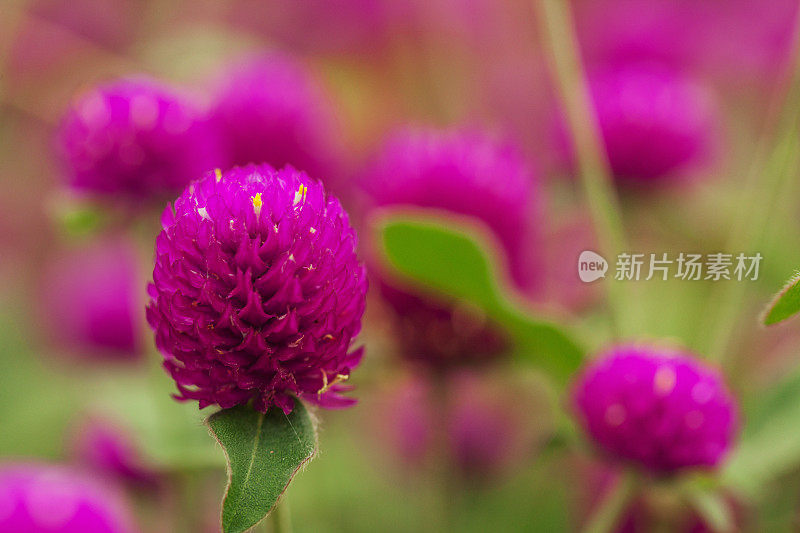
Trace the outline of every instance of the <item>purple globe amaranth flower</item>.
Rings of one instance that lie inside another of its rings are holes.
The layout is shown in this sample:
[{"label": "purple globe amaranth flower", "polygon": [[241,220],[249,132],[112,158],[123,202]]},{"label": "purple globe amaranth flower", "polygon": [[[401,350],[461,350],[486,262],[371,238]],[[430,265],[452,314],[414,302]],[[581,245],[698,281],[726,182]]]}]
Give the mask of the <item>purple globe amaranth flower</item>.
[{"label": "purple globe amaranth flower", "polygon": [[157,81],[142,77],[119,80],[94,88],[78,98],[63,117],[58,135],[58,146],[66,166],[68,185],[79,191],[109,197],[125,198],[130,201],[160,200],[177,193],[197,176],[218,166],[222,162],[217,139],[202,112],[188,96]]},{"label": "purple globe amaranth flower", "polygon": [[622,345],[613,348],[590,363],[580,376],[573,392],[573,400],[582,424],[599,447],[617,459],[634,462],[657,473],[669,473],[686,467],[714,467],[720,462],[730,447],[738,429],[738,410],[735,400],[725,385],[721,375],[687,353],[655,346]]},{"label": "purple globe amaranth flower", "polygon": [[139,314],[144,298],[141,288],[137,253],[133,244],[122,238],[105,238],[96,242],[80,246],[58,255],[49,263],[39,283],[40,305],[43,318],[53,342],[60,347],[80,355],[121,359],[138,358],[142,353]]},{"label": "purple globe amaranth flower", "polygon": [[0,533],[131,533],[135,531],[129,508],[120,493],[106,483],[99,483],[81,472],[62,466],[27,463],[17,464],[8,463],[0,466]]},{"label": "purple globe amaranth flower", "polygon": [[267,163],[278,169],[289,164],[323,181],[328,188],[333,187],[342,174],[343,148],[338,120],[332,104],[319,82],[304,65],[288,56],[274,53],[243,60],[219,75],[220,81],[211,109],[211,121],[222,142],[227,158],[227,166]]},{"label": "purple globe amaranth flower", "polygon": [[181,400],[198,399],[201,408],[213,404],[227,408],[253,400],[255,409],[265,412],[275,404],[288,413],[293,408],[292,395],[329,407],[346,407],[354,401],[338,394],[351,371],[360,361],[362,349],[350,352],[351,343],[360,330],[367,289],[366,271],[356,256],[357,237],[339,200],[325,191],[321,183],[292,168],[276,170],[268,165],[251,165],[224,172],[212,172],[192,183],[162,215],[163,230],[156,239],[156,257],[147,316],[156,336],[156,344],[165,357],[165,366],[177,383]]},{"label": "purple globe amaranth flower", "polygon": [[715,101],[710,93],[700,85],[674,71],[651,64],[639,63],[595,72],[590,79],[590,84],[599,126],[604,140],[611,168],[618,181],[632,185],[646,186],[679,176],[690,167],[702,165],[712,158],[718,139],[718,115]]},{"label": "purple globe amaranth flower", "polygon": [[[485,225],[497,239],[509,260],[512,279],[521,288],[530,289],[536,286],[539,267],[534,257],[538,238],[534,223],[537,210],[534,177],[515,147],[476,131],[453,132],[406,128],[392,135],[365,176],[363,185],[372,209],[390,206],[428,208],[471,218]],[[404,356],[444,367],[475,361],[491,360],[505,348],[506,342],[502,335],[473,310],[454,307],[452,303],[421,295],[409,287],[401,287],[383,275],[379,285],[383,296],[395,312]]]}]

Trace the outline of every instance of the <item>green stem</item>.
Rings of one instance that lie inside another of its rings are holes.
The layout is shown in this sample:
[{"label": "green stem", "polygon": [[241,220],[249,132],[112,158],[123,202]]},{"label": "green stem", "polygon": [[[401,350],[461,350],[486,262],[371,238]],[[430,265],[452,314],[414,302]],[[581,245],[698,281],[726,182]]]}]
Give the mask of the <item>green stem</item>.
[{"label": "green stem", "polygon": [[292,528],[289,505],[284,497],[275,507],[269,515],[270,520],[271,530],[274,533],[292,533]]},{"label": "green stem", "polygon": [[[782,98],[773,98],[773,105],[781,110],[774,132],[767,128],[760,141],[756,156],[749,170],[748,179],[742,191],[742,201],[738,204],[744,207],[744,211],[733,223],[726,250],[731,253],[754,253],[760,251],[756,248],[762,243],[775,206],[791,185],[792,178],[796,177],[800,154],[796,146],[800,127],[800,54],[797,47],[800,42],[800,13],[795,22],[794,41],[794,66],[789,86]],[[710,360],[721,362],[728,351],[745,296],[747,284],[739,281],[721,282],[714,297],[716,313],[712,313],[709,328],[712,332],[710,344],[707,354]]]},{"label": "green stem", "polygon": [[[619,252],[627,251],[618,199],[613,185],[612,176],[594,111],[580,55],[569,3],[565,0],[534,0],[548,53],[575,149],[581,181],[603,254],[612,265]],[[626,331],[628,325],[623,317],[624,305],[632,304],[631,299],[623,297],[622,291],[624,284],[607,280],[606,284],[613,325],[617,336]]]},{"label": "green stem", "polygon": [[583,529],[583,533],[609,533],[615,530],[619,522],[635,494],[639,484],[636,474],[632,471],[625,471],[600,504],[599,506],[591,516],[587,524]]}]

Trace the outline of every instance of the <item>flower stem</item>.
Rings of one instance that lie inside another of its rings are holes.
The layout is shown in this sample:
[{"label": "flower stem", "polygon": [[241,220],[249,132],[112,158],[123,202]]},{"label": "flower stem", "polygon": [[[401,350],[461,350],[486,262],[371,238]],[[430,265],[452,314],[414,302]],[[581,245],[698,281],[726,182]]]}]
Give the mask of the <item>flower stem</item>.
[{"label": "flower stem", "polygon": [[635,494],[639,484],[637,476],[631,469],[623,472],[621,476],[607,494],[590,518],[587,524],[583,529],[583,533],[608,533],[616,530],[619,522]]},{"label": "flower stem", "polygon": [[[777,92],[772,104],[772,116],[779,117],[773,128],[766,127],[761,139],[742,194],[741,204],[745,211],[733,221],[731,233],[726,247],[729,253],[755,253],[762,242],[776,204],[787,191],[797,173],[800,154],[796,146],[800,127],[800,46],[800,11],[794,25],[793,68],[788,88],[783,93]],[[707,358],[719,363],[723,360],[732,339],[745,295],[747,283],[731,281],[726,283],[721,283],[714,297],[716,313],[711,313],[709,328],[712,332]]]},{"label": "flower stem", "polygon": [[271,531],[274,533],[292,533],[292,527],[289,506],[284,497],[275,507],[270,514],[270,518],[269,522],[271,526]]},{"label": "flower stem", "polygon": [[[580,55],[569,3],[564,0],[535,0],[542,31],[544,43],[565,112],[576,154],[580,178],[603,254],[612,263],[619,253],[625,251],[626,245],[618,199],[612,181],[612,175],[592,103]],[[622,295],[623,284],[607,280],[606,285],[613,326],[618,337],[628,326],[622,314],[625,307],[633,303]]]}]

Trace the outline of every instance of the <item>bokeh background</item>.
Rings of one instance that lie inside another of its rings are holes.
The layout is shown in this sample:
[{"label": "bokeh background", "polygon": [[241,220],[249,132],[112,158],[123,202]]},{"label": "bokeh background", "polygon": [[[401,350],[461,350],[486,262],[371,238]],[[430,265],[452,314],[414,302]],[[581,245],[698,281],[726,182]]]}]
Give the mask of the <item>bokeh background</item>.
[{"label": "bokeh background", "polygon": [[[111,490],[118,487],[138,531],[218,531],[218,504],[224,487],[224,459],[201,422],[210,410],[176,402],[144,318],[147,280],[152,276],[153,244],[169,194],[128,195],[123,188],[99,193],[74,182],[75,163],[63,153],[64,118],[81,97],[100,85],[125,77],[148,77],[191,95],[202,114],[220,110],[220,99],[230,98],[230,115],[213,124],[220,150],[218,166],[261,158],[274,165],[295,164],[323,181],[346,205],[361,236],[361,254],[370,269],[371,295],[359,344],[367,347],[363,363],[350,379],[360,403],[354,409],[319,412],[321,455],[296,479],[287,495],[295,531],[576,531],[617,471],[573,428],[564,430],[541,372],[513,362],[501,328],[487,324],[485,315],[422,287],[403,286],[399,295],[372,245],[372,221],[378,208],[408,206],[469,217],[500,239],[497,252],[518,295],[540,312],[577,330],[593,353],[612,340],[602,281],[583,285],[576,275],[577,254],[599,247],[579,179],[536,0],[5,0],[0,8],[0,455],[4,462],[66,464]],[[793,0],[576,0],[570,3],[594,105],[632,250],[675,256],[680,253],[761,252],[759,280],[747,283],[730,320],[722,370],[742,406],[744,429],[728,460],[698,482],[721,495],[741,531],[792,531],[800,528],[800,329],[795,321],[772,329],[758,327],[758,316],[771,295],[800,266],[800,183],[795,168],[790,173],[751,250],[728,250],[731,228],[749,212],[756,199],[751,181],[767,180],[758,167],[777,144],[773,131],[787,113],[798,3]],[[629,301],[631,338],[659,338],[702,353],[710,349],[719,321],[719,286],[734,282],[659,280],[631,282],[634,299]],[[667,530],[698,531],[692,509],[666,484],[655,487],[631,512],[643,517],[631,529],[646,531],[653,515]],[[523,218],[508,226],[503,194],[523,196]],[[265,70],[249,82],[237,69],[261,61]],[[190,160],[208,154],[198,145],[185,149]],[[800,150],[800,138],[794,128],[789,151]],[[447,399],[437,397],[437,382],[446,381]],[[430,159],[427,164],[412,160],[417,149]],[[487,166],[473,182],[468,168]],[[252,91],[268,96],[245,96],[239,108],[235,98]]]}]

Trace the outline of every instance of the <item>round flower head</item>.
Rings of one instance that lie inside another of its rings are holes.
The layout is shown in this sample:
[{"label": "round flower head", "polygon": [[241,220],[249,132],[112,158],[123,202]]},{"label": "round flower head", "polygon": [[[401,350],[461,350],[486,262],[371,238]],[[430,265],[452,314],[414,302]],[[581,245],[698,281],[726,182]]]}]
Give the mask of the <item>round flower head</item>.
[{"label": "round flower head", "polygon": [[613,173],[619,181],[631,184],[645,185],[675,176],[688,167],[706,162],[712,153],[716,138],[716,108],[710,94],[700,86],[672,71],[645,64],[638,64],[597,72],[590,81],[598,122],[602,132]]},{"label": "round flower head", "polygon": [[249,59],[236,65],[220,75],[220,84],[212,106],[211,117],[214,128],[222,140],[229,166],[256,163],[267,163],[276,168],[289,164],[319,178],[330,188],[339,176],[342,157],[336,116],[331,104],[318,82],[303,65],[287,56],[274,54]]},{"label": "round flower head", "polygon": [[[429,208],[472,218],[488,227],[496,237],[509,259],[512,278],[521,288],[533,287],[537,272],[531,256],[536,247],[532,219],[536,211],[534,185],[531,173],[519,154],[511,145],[499,143],[488,136],[477,132],[442,132],[431,130],[405,129],[391,136],[365,178],[364,185],[373,207],[402,206]],[[396,287],[389,279],[382,279],[379,285],[383,296],[399,317],[397,322],[404,357],[423,361],[439,367],[493,359],[506,347],[505,339],[486,323],[486,318],[469,309],[454,308],[450,302],[436,301],[429,297],[422,297],[405,287]]]},{"label": "round flower head", "polygon": [[0,466],[0,533],[130,533],[134,531],[127,504],[116,491],[110,489],[107,483],[98,483],[86,475],[65,467],[36,464],[8,464]]},{"label": "round flower head", "polygon": [[141,356],[139,317],[143,297],[138,272],[138,260],[134,245],[123,240],[102,240],[97,242],[71,250],[54,258],[48,266],[39,284],[42,313],[52,340],[60,346],[76,354],[120,358],[132,358]]},{"label": "round flower head", "polygon": [[338,199],[326,193],[321,184],[289,166],[279,171],[267,165],[255,165],[210,173],[190,185],[162,217],[163,230],[156,239],[156,257],[147,315],[168,370],[176,381],[182,399],[198,399],[201,408],[213,404],[226,408],[252,400],[255,408],[265,413],[274,404],[288,413],[293,407],[292,394],[327,407],[349,406],[353,401],[338,394],[353,367],[360,361],[362,350],[350,351],[351,342],[360,330],[367,288],[366,271],[356,258],[356,236]]},{"label": "round flower head", "polygon": [[58,137],[58,144],[66,166],[68,182],[75,189],[93,194],[126,198],[130,200],[154,199],[159,200],[177,193],[198,175],[217,166],[220,162],[216,139],[201,113],[188,98],[174,90],[153,80],[138,78],[120,80],[93,89],[77,99],[62,120]]},{"label": "round flower head", "polygon": [[580,377],[574,390],[573,400],[584,427],[601,448],[618,459],[635,462],[657,473],[668,473],[687,467],[713,467],[721,461],[733,441],[738,428],[737,407],[720,374],[704,365],[689,354],[663,348],[642,346],[617,346],[589,364]]}]

